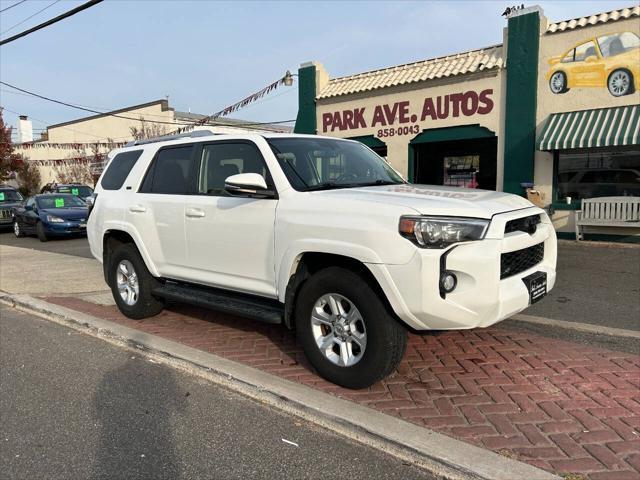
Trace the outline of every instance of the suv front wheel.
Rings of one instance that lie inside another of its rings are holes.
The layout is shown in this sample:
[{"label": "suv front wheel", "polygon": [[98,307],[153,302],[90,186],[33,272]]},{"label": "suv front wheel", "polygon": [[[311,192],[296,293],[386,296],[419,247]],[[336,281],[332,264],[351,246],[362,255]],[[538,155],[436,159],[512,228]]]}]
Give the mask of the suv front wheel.
[{"label": "suv front wheel", "polygon": [[407,334],[405,329],[388,311],[383,301],[362,277],[348,270],[337,267],[329,267],[313,275],[303,286],[298,296],[295,313],[297,335],[308,359],[321,376],[332,382],[345,387],[355,389],[365,388],[382,379],[394,370],[400,361],[406,348]]},{"label": "suv front wheel", "polygon": [[156,315],[161,312],[165,304],[151,294],[153,288],[157,285],[157,281],[148,270],[136,247],[132,244],[124,244],[115,248],[112,254],[109,269],[109,283],[115,301],[120,311],[126,316],[133,319],[142,319]]}]

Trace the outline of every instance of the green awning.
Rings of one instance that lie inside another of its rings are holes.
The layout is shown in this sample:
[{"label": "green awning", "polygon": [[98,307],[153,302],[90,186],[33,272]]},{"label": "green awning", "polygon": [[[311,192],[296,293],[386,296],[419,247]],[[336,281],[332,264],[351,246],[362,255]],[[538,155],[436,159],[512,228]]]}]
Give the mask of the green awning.
[{"label": "green awning", "polygon": [[537,142],[537,150],[557,150],[630,145],[637,145],[639,140],[640,124],[640,105],[625,106],[551,114],[539,135]]}]

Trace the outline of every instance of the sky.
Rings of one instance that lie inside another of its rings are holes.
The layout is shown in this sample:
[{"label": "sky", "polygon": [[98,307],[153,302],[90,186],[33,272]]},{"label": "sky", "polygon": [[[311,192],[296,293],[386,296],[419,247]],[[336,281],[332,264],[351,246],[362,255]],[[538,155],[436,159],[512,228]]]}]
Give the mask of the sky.
[{"label": "sky", "polygon": [[[169,97],[170,106],[179,111],[210,114],[230,105],[282,77],[286,70],[296,71],[301,63],[314,60],[321,62],[333,78],[501,43],[506,20],[501,15],[505,8],[519,1],[313,1],[242,1],[228,2],[208,0],[107,0],[68,19],[0,47],[0,80],[63,101],[106,111]],[[0,86],[0,101],[7,124],[16,125],[17,114],[27,115],[34,121],[34,129],[86,116],[83,112],[13,92],[8,87]],[[82,4],[84,0],[28,0],[0,14],[0,38],[7,38]],[[235,113],[233,117],[262,122],[295,119],[297,112],[297,88],[282,86],[260,101]],[[635,0],[538,1],[549,21],[559,21],[631,6]],[[20,0],[0,0],[0,10],[15,4]],[[48,6],[45,10],[20,25],[15,25]]]}]

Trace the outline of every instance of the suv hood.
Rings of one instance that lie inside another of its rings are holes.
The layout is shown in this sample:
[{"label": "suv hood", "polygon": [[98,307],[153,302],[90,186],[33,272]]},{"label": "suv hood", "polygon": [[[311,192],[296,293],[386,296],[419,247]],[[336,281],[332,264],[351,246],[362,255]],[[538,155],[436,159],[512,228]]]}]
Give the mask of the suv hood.
[{"label": "suv hood", "polygon": [[393,204],[415,210],[418,214],[431,215],[460,216],[491,219],[492,215],[534,206],[529,201],[522,197],[507,193],[492,191],[428,185],[410,184],[348,188],[319,191],[314,193],[351,200],[378,203]]}]

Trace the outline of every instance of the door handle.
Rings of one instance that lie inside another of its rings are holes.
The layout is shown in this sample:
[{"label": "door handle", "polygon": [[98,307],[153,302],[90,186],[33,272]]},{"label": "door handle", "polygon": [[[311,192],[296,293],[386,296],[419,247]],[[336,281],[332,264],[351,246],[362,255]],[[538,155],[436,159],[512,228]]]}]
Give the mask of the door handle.
[{"label": "door handle", "polygon": [[146,207],[145,207],[141,205],[134,205],[130,207],[129,206],[129,211],[133,213],[142,213],[146,212]]},{"label": "door handle", "polygon": [[200,218],[205,216],[205,212],[203,210],[195,208],[188,208],[185,210],[185,214],[187,217],[196,218]]}]

